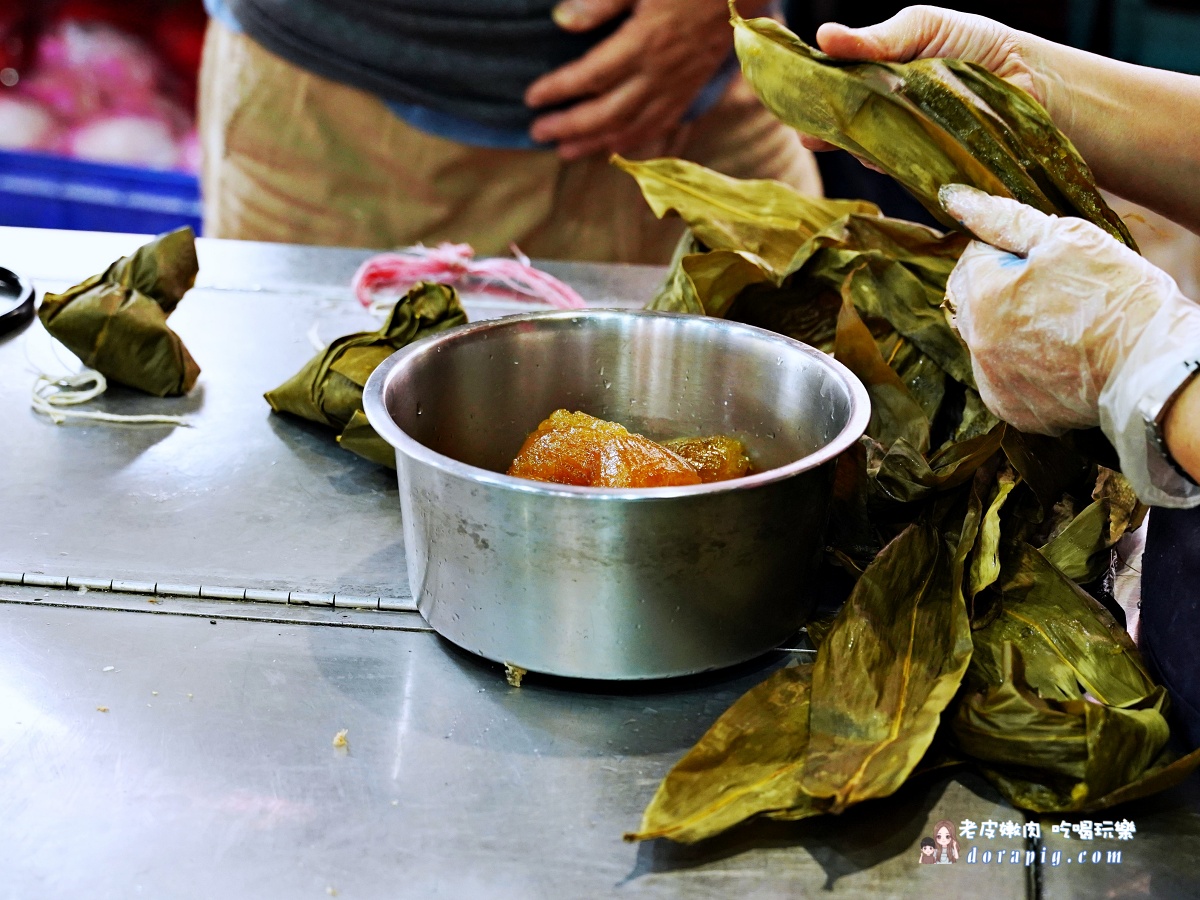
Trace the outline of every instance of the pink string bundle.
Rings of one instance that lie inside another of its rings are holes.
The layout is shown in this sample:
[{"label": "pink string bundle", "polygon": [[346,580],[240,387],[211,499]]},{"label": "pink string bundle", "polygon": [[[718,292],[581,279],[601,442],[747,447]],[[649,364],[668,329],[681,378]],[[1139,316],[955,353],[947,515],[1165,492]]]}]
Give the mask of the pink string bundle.
[{"label": "pink string bundle", "polygon": [[365,261],[354,275],[353,287],[358,300],[368,308],[380,302],[391,303],[421,281],[453,285],[464,290],[512,299],[540,302],[561,309],[579,309],[587,304],[571,287],[556,278],[533,267],[528,259],[514,246],[515,259],[491,258],[475,260],[473,248],[467,244],[443,243],[431,248],[419,245],[397,252],[380,254]]}]

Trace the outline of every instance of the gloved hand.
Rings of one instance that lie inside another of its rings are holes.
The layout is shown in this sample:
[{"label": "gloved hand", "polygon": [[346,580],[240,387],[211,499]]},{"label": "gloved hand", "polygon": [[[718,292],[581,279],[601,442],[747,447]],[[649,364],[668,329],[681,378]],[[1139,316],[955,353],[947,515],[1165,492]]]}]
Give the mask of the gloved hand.
[{"label": "gloved hand", "polygon": [[962,185],[949,185],[940,192],[943,207],[978,238],[966,250],[948,280],[947,301],[956,314],[956,324],[970,351],[980,396],[993,413],[1023,431],[1057,435],[1069,429],[1100,425],[1119,453],[1123,471],[1143,501],[1159,506],[1191,506],[1200,503],[1200,489],[1167,467],[1158,464],[1138,402],[1167,381],[1188,361],[1200,357],[1200,307],[1182,295],[1172,278],[1092,224],[1080,219],[1052,217],[1010,199],[994,197]]}]

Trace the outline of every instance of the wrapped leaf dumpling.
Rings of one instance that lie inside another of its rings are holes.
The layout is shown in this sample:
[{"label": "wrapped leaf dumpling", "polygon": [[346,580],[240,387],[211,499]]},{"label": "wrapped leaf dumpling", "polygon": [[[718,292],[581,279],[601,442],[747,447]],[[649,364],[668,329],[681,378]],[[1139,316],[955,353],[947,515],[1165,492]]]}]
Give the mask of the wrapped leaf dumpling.
[{"label": "wrapped leaf dumpling", "polygon": [[201,370],[177,334],[167,325],[167,318],[194,283],[198,270],[194,233],[189,226],[158,237],[129,256],[118,259],[103,272],[60,294],[45,294],[38,316],[49,332],[83,361],[109,379],[157,396],[185,395],[194,385]]},{"label": "wrapped leaf dumpling", "polygon": [[395,467],[394,450],[372,430],[363,413],[362,395],[364,386],[375,368],[394,352],[423,337],[466,322],[466,314],[454,289],[442,284],[419,283],[398,301],[384,324],[378,331],[354,333],[337,339],[315,356],[293,377],[264,396],[274,411],[290,413],[340,431],[338,440],[344,448],[380,464]]}]

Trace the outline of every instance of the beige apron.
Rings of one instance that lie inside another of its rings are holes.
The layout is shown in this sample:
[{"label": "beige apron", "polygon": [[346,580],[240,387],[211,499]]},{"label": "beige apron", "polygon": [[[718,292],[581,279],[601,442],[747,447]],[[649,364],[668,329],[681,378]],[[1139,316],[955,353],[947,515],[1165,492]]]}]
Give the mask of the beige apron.
[{"label": "beige apron", "polygon": [[[535,258],[665,264],[683,228],[677,219],[660,222],[651,215],[633,180],[599,156],[563,163],[552,151],[487,149],[468,146],[420,131],[397,118],[378,97],[305,71],[272,54],[248,38],[214,22],[209,25],[201,76],[200,134],[204,152],[203,187],[205,233],[210,237],[383,248],[444,241],[470,242],[481,255],[507,254],[510,241]],[[796,134],[766,113],[739,75],[709,113],[676,129],[669,138],[632,156],[682,156],[736,177],[776,178],[813,195],[821,192],[814,156],[800,145]]]}]

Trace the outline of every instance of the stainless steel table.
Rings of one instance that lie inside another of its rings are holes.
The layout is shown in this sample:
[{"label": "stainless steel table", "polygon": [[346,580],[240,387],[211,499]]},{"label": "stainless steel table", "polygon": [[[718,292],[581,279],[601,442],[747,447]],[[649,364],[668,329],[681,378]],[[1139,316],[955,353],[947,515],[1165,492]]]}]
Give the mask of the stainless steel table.
[{"label": "stainless steel table", "polygon": [[[292,374],[312,354],[311,329],[326,339],[370,324],[346,287],[364,252],[202,240],[200,281],[171,320],[205,371],[191,397],[159,401],[114,388],[101,403],[113,411],[185,411],[192,428],[53,425],[28,408],[34,371],[61,372],[74,362],[36,324],[0,342],[0,897],[486,897],[490,898],[900,896],[1196,896],[1200,890],[1200,795],[1195,785],[1120,812],[1138,824],[1134,841],[1085,845],[1122,851],[1121,863],[1078,861],[1081,844],[1046,832],[1047,863],[917,866],[919,842],[939,819],[1024,823],[986,784],[970,776],[931,778],[830,821],[751,826],[700,847],[622,843],[664,772],[736,696],[793,655],[789,650],[715,676],[622,688],[533,678],[511,689],[498,668],[455,650],[432,634],[414,611],[405,578],[393,476],[339,449],[322,430],[270,414],[260,394]],[[0,262],[53,291],[91,274],[141,242],[134,236],[0,229]],[[641,306],[662,273],[637,266],[548,265],[597,305]],[[1022,841],[979,839],[979,851],[1024,848]],[[473,318],[505,309],[467,298]],[[346,728],[348,748],[332,746]]]}]

